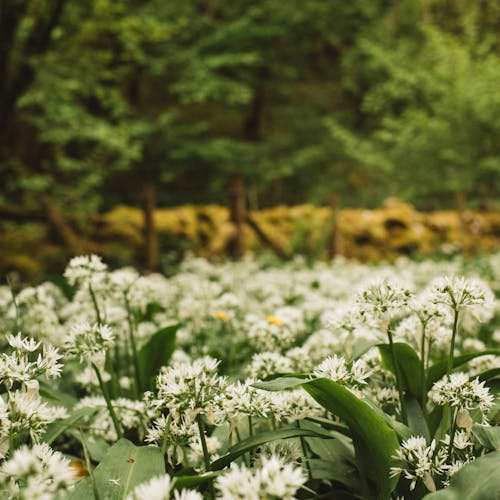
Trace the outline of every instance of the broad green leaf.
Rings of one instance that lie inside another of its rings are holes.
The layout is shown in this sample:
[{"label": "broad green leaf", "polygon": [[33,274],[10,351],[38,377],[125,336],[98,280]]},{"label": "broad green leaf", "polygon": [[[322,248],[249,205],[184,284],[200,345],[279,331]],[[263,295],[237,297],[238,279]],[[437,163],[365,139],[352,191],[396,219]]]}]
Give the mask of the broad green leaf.
[{"label": "broad green leaf", "polygon": [[326,418],[316,416],[312,416],[307,418],[301,423],[309,421],[321,425],[323,428],[332,430],[342,434],[346,436],[350,437],[350,431],[348,427],[344,424],[335,422]]},{"label": "broad green leaf", "polygon": [[339,384],[330,380],[322,378],[310,381],[304,384],[304,387],[315,400],[325,408],[345,421],[351,430],[358,466],[363,475],[373,480],[377,486],[377,498],[387,500],[397,483],[397,478],[389,478],[390,468],[393,464],[392,457],[399,445],[396,433],[368,404],[364,402],[347,389]]},{"label": "broad green leaf", "polygon": [[218,470],[227,466],[237,458],[247,452],[268,442],[283,439],[287,439],[297,437],[320,437],[328,439],[332,439],[332,436],[326,431],[321,432],[297,428],[290,428],[286,429],[279,429],[275,431],[264,432],[246,439],[240,442],[228,449],[227,454],[212,463],[210,467],[211,470]]},{"label": "broad green leaf", "polygon": [[430,434],[428,426],[426,420],[419,402],[414,398],[407,398],[406,403],[407,407],[408,425],[411,430],[413,435],[417,435],[425,437],[426,441],[430,443]]},{"label": "broad green leaf", "polygon": [[447,488],[425,496],[425,500],[491,500],[499,498],[500,490],[500,451],[496,451],[480,457],[466,465],[453,476]]},{"label": "broad green leaf", "polygon": [[[432,385],[440,379],[446,374],[447,366],[447,360],[436,363],[427,370],[426,384],[427,382],[427,389],[431,389]],[[453,366],[454,368],[462,365],[466,363],[471,360],[481,356],[493,354],[496,355],[500,355],[500,349],[489,349],[480,352],[470,353],[454,357]]]},{"label": "broad green leaf", "polygon": [[174,489],[191,488],[195,487],[206,482],[214,479],[224,471],[221,470],[217,471],[192,475],[177,476],[173,478],[175,483],[173,485]]},{"label": "broad green leaf", "polygon": [[490,450],[500,450],[500,427],[496,426],[495,427],[478,424],[477,423],[472,426],[472,432],[477,439],[481,444],[481,445]]},{"label": "broad green leaf", "polygon": [[[121,439],[111,447],[102,461],[96,468],[93,473],[97,489],[102,500],[122,500],[138,485],[154,477],[165,473],[165,467],[163,457],[158,448],[144,446],[138,447],[126,439]],[[87,500],[93,498],[93,491],[90,477],[82,480],[77,484],[75,489],[68,498],[72,500]]]},{"label": "broad green leaf", "polygon": [[481,381],[485,381],[493,379],[500,376],[500,368],[493,368],[488,370],[487,370],[478,374],[478,375],[471,377],[472,378],[476,378],[476,377]]},{"label": "broad green leaf", "polygon": [[48,426],[41,440],[49,444],[53,443],[60,435],[69,430],[72,429],[84,419],[91,416],[97,412],[97,408],[86,408],[82,408],[73,412],[68,418],[54,422]]},{"label": "broad green leaf", "polygon": [[[404,387],[412,395],[419,400],[421,396],[421,384],[420,371],[421,363],[418,355],[412,347],[405,343],[394,343],[393,346],[400,370]],[[396,372],[393,362],[389,344],[378,344],[378,348],[382,358],[383,366],[395,374]]]},{"label": "broad green leaf", "polygon": [[400,441],[408,439],[412,434],[411,429],[406,425],[401,422],[397,421],[394,417],[387,414],[382,409],[378,407],[376,403],[371,400],[367,399],[365,401],[371,408],[377,414],[395,431]]},{"label": "broad green leaf", "polygon": [[144,344],[138,353],[138,360],[142,386],[141,391],[154,390],[154,379],[161,367],[167,364],[175,348],[175,339],[179,324],[174,324],[166,327],[158,331]]},{"label": "broad green leaf", "polygon": [[312,478],[315,479],[329,480],[338,482],[348,487],[351,492],[361,495],[359,471],[353,465],[340,459],[331,460],[319,459],[311,459],[309,462]]},{"label": "broad green leaf", "polygon": [[39,392],[41,397],[50,401],[56,402],[57,404],[65,406],[68,409],[72,409],[78,401],[75,397],[70,394],[54,388],[54,384],[42,379],[39,381],[40,385],[40,389]]},{"label": "broad green leaf", "polygon": [[281,376],[272,380],[261,382],[257,382],[251,385],[256,388],[271,391],[279,391],[299,386],[305,382],[305,378],[300,378],[296,376],[285,377]]}]

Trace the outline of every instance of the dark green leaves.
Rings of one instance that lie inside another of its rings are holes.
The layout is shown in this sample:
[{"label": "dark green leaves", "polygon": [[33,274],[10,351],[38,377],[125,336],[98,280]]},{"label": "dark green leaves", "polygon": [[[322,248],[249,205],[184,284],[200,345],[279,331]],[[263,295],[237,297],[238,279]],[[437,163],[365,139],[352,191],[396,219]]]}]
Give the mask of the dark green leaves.
[{"label": "dark green leaves", "polygon": [[356,458],[358,466],[363,475],[371,480],[376,484],[377,498],[382,499],[388,499],[398,480],[388,478],[392,464],[392,457],[399,445],[395,431],[367,404],[361,400],[346,388],[337,383],[327,379],[317,379],[304,383],[304,387],[322,406],[336,415],[346,422],[352,433],[352,437],[356,453]]},{"label": "dark green leaves", "polygon": [[[104,458],[94,471],[93,476],[101,499],[112,500],[122,500],[138,485],[154,477],[166,473],[162,454],[158,448],[144,446],[138,447],[126,439],[120,439],[108,452]],[[69,498],[73,500],[87,500],[94,497],[91,478],[87,478],[80,481]]]},{"label": "dark green leaves", "polygon": [[425,500],[489,500],[498,499],[500,492],[500,451],[495,451],[477,459],[465,466],[452,477],[450,484],[447,488],[426,496]]},{"label": "dark green leaves", "polygon": [[175,348],[175,343],[176,333],[179,325],[175,324],[164,328],[155,333],[141,349],[138,353],[138,360],[141,380],[142,384],[141,391],[151,390],[154,389],[154,379],[162,366],[167,365]]}]

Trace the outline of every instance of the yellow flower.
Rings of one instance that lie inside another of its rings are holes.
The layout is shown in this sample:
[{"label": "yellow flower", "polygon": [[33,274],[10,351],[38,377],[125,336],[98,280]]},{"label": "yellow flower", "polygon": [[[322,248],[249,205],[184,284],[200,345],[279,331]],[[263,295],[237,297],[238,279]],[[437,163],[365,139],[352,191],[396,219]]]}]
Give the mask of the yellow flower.
[{"label": "yellow flower", "polygon": [[279,318],[275,316],[271,315],[270,314],[267,318],[268,323],[274,325],[279,326],[283,326],[284,324],[284,322]]},{"label": "yellow flower", "polygon": [[223,312],[219,311],[216,311],[213,316],[222,321],[227,322],[229,321],[229,319],[228,315]]}]

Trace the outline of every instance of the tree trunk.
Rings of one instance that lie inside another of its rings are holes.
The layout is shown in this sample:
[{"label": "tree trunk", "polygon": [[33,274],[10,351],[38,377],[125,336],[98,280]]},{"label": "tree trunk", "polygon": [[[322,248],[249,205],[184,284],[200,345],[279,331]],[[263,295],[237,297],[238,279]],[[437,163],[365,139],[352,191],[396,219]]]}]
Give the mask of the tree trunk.
[{"label": "tree trunk", "polygon": [[86,249],[84,244],[72,228],[66,221],[64,215],[54,203],[49,195],[42,195],[39,200],[40,208],[55,231],[60,240],[70,251],[74,255],[83,253]]},{"label": "tree trunk", "polygon": [[239,258],[243,255],[245,250],[244,235],[244,225],[246,217],[246,205],[244,180],[243,175],[239,172],[233,172],[229,178],[228,187],[228,197],[230,216],[230,220],[233,224],[235,228],[234,236],[230,242],[228,247],[229,253],[232,258]]},{"label": "tree trunk", "polygon": [[154,183],[150,181],[144,183],[143,188],[143,216],[144,238],[146,258],[146,266],[148,270],[153,272],[158,270],[159,264],[158,239],[157,230],[154,217],[156,206],[156,187]]},{"label": "tree trunk", "polygon": [[247,213],[246,220],[248,224],[255,232],[263,244],[267,246],[273,250],[279,257],[286,260],[289,256],[285,249],[276,241],[271,237],[265,233],[256,220],[252,217],[250,213]]}]

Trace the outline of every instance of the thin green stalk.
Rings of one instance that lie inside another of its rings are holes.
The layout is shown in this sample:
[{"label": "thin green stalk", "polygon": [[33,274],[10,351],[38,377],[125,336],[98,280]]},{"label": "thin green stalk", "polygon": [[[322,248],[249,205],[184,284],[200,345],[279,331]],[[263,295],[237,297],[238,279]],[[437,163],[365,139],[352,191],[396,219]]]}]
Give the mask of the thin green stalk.
[{"label": "thin green stalk", "polygon": [[171,420],[171,415],[170,413],[167,417],[167,419],[165,431],[162,443],[161,452],[163,456],[164,456],[166,452],[167,440],[167,434],[169,431],[170,424]]},{"label": "thin green stalk", "polygon": [[450,462],[452,454],[453,448],[454,439],[457,428],[457,425],[458,407],[452,415],[452,422],[451,427],[450,440],[448,448],[447,455],[448,456],[447,461]]},{"label": "thin green stalk", "polygon": [[251,415],[249,415],[248,418],[249,436],[252,437],[253,435],[253,424]]},{"label": "thin green stalk", "polygon": [[392,360],[395,369],[396,381],[401,407],[402,418],[404,424],[408,424],[407,412],[402,383],[402,378],[398,361],[395,353],[392,333],[390,327],[387,330]]},{"label": "thin green stalk", "polygon": [[205,466],[206,471],[208,471],[210,466],[210,458],[207,447],[205,433],[204,424],[200,415],[197,415],[196,419],[200,436],[202,447]]},{"label": "thin green stalk", "polygon": [[453,368],[454,357],[455,341],[458,328],[459,311],[457,307],[455,310],[453,326],[452,335],[449,354],[446,374],[448,377],[451,372]]},{"label": "thin green stalk", "polygon": [[422,325],[421,354],[420,378],[421,380],[421,396],[422,410],[425,417],[427,413],[427,407],[426,409],[427,401],[426,376],[425,363],[425,359],[426,353],[425,349],[426,333],[426,328],[427,324],[425,321]]},{"label": "thin green stalk", "polygon": [[126,294],[124,294],[125,303],[127,312],[127,318],[129,329],[128,327],[130,346],[131,344],[133,362],[135,377],[135,387],[136,392],[135,396],[137,400],[138,398],[139,392],[142,388],[142,384],[136,344],[134,330],[134,323],[132,313],[128,299]]},{"label": "thin green stalk", "polygon": [[93,362],[92,365],[98,379],[99,385],[104,398],[106,402],[107,407],[114,425],[118,438],[119,439],[123,437],[123,432],[118,420],[117,416],[114,410],[112,405],[101,375],[99,370]]},{"label": "thin green stalk", "polygon": [[[210,466],[210,457],[208,452],[208,448],[206,442],[204,424],[202,418],[199,413],[196,418],[202,446],[204,461],[205,469],[208,473]],[[210,494],[211,499],[213,500],[215,497],[214,489],[211,481],[209,488]]]},{"label": "thin green stalk", "polygon": [[90,293],[94,308],[96,316],[96,320],[98,324],[102,324],[101,316],[96,297],[94,292],[90,283],[89,282],[88,288],[89,286],[89,293]]},{"label": "thin green stalk", "polygon": [[93,472],[89,455],[84,436],[82,430],[80,429],[81,440],[86,464],[87,470],[89,474],[93,490],[95,500],[100,500],[99,492],[97,486]]},{"label": "thin green stalk", "polygon": [[[307,453],[305,440],[303,436],[300,436],[301,447],[303,452],[304,460],[308,474],[309,479],[312,479],[312,472],[310,466],[309,460],[307,456]],[[300,429],[300,423],[297,419],[296,424],[297,429]]]}]

